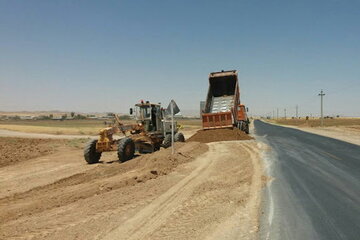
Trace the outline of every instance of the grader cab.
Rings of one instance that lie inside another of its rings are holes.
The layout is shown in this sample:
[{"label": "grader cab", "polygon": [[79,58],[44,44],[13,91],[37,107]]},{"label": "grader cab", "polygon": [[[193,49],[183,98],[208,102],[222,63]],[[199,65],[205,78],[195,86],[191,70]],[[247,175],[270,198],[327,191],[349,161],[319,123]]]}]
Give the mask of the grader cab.
[{"label": "grader cab", "polygon": [[[122,162],[132,159],[136,151],[140,153],[150,153],[158,150],[162,147],[167,148],[171,146],[171,121],[167,117],[165,110],[158,104],[141,101],[140,103],[135,105],[135,109],[130,108],[130,114],[135,115],[136,123],[134,124],[122,124],[120,120],[115,114],[115,123],[113,126],[106,128],[100,130],[99,137],[98,139],[91,140],[86,146],[84,150],[84,157],[87,163],[91,164],[99,162],[102,152],[117,151],[119,160]],[[177,123],[174,122],[174,129],[175,134],[174,138],[175,142],[184,142],[185,140],[184,135],[178,131]],[[113,135],[121,132],[125,137],[116,140]]]}]

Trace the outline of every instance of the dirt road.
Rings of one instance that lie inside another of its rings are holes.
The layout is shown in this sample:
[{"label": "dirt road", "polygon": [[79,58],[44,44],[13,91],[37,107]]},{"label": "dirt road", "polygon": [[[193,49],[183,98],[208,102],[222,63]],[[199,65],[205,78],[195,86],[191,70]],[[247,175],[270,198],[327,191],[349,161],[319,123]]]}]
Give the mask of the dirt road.
[{"label": "dirt road", "polygon": [[0,198],[0,239],[184,239],[255,239],[258,229],[258,209],[260,201],[261,171],[257,142],[251,141],[235,141],[204,144],[193,142],[178,145],[175,156],[170,156],[170,149],[162,150],[150,155],[144,155],[122,164],[117,163],[115,153],[106,154],[102,159],[102,163],[95,165],[85,165],[80,149],[64,153],[58,153],[30,160],[26,162],[0,168],[1,183]]}]

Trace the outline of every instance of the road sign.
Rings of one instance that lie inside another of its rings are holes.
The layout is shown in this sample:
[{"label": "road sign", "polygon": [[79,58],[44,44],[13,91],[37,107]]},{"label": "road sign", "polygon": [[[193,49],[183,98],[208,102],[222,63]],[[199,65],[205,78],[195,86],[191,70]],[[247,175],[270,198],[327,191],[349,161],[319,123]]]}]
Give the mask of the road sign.
[{"label": "road sign", "polygon": [[174,115],[180,112],[180,110],[178,106],[177,105],[174,100],[171,100],[171,101],[166,110],[166,114],[169,115],[171,115],[171,139],[172,153],[173,155],[175,151],[174,144],[174,127],[175,129],[174,122]]},{"label": "road sign", "polygon": [[177,105],[174,100],[171,100],[171,101],[168,106],[166,110],[166,114],[169,115],[171,115],[172,111],[171,113],[171,104],[173,107],[173,114],[175,115],[180,112],[180,110],[178,106]]}]

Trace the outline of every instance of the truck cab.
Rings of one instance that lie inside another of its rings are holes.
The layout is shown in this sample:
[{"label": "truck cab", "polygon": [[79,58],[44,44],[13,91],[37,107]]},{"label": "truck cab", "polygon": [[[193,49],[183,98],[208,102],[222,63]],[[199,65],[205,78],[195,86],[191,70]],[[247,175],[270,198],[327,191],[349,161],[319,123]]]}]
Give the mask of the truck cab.
[{"label": "truck cab", "polygon": [[149,132],[153,132],[162,131],[162,123],[161,121],[162,117],[161,106],[158,104],[153,104],[148,102],[148,101],[144,103],[142,100],[141,103],[135,105],[135,115],[137,123],[141,123],[144,127],[145,131]]},{"label": "truck cab", "polygon": [[248,134],[249,134],[249,127],[250,121],[247,115],[248,108],[246,108],[244,104],[239,104],[238,107],[237,122],[238,126],[237,127],[241,130]]}]

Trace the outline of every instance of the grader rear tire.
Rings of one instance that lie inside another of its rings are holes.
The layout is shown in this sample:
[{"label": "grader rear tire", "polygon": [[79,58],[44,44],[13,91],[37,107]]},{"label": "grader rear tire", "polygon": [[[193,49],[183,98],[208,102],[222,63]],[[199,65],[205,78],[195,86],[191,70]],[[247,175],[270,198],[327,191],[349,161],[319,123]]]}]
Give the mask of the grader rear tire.
[{"label": "grader rear tire", "polygon": [[98,140],[92,140],[88,142],[84,149],[84,157],[87,163],[90,164],[98,163],[102,153],[96,152],[96,144]]},{"label": "grader rear tire", "polygon": [[174,137],[174,141],[177,142],[185,142],[185,138],[183,134],[179,132],[177,132]]},{"label": "grader rear tire", "polygon": [[118,157],[120,162],[124,162],[133,158],[134,157],[135,149],[135,145],[134,141],[130,138],[124,138],[120,140],[118,146]]},{"label": "grader rear tire", "polygon": [[162,146],[165,148],[167,148],[171,146],[172,139],[171,138],[171,134],[169,134],[165,135],[165,138],[164,138]]}]

